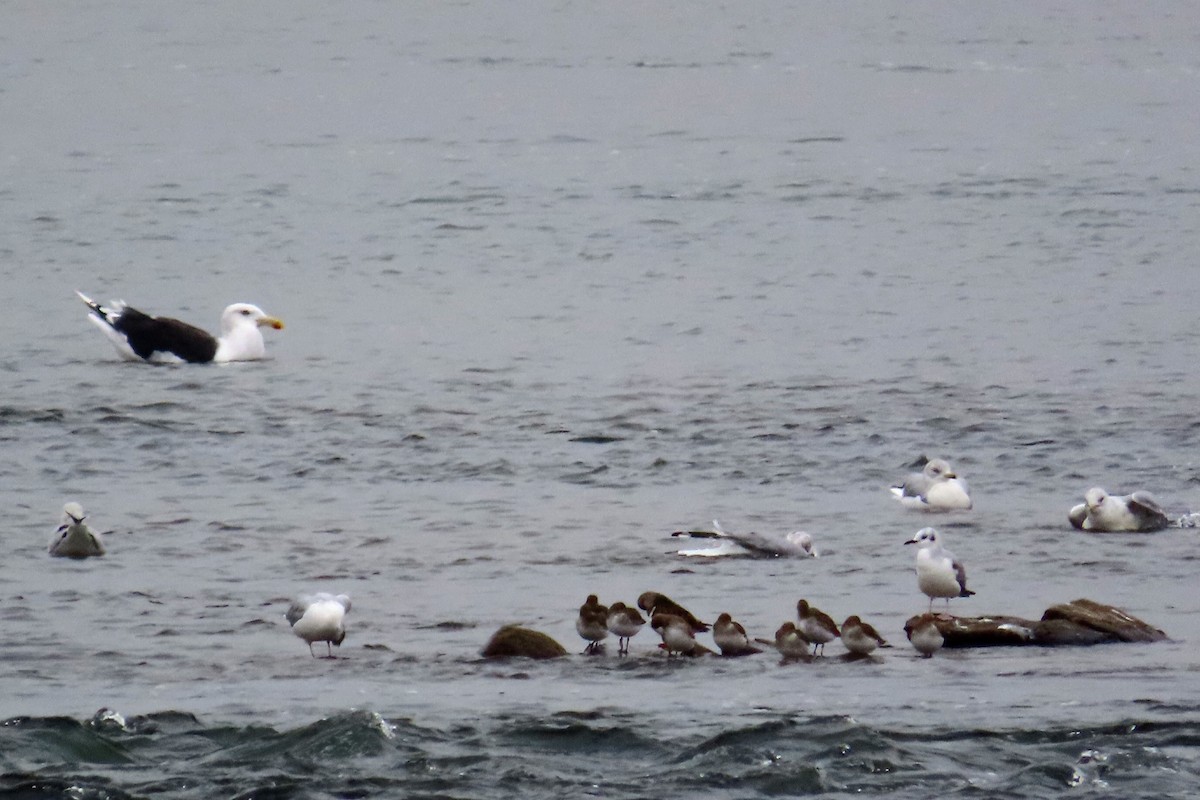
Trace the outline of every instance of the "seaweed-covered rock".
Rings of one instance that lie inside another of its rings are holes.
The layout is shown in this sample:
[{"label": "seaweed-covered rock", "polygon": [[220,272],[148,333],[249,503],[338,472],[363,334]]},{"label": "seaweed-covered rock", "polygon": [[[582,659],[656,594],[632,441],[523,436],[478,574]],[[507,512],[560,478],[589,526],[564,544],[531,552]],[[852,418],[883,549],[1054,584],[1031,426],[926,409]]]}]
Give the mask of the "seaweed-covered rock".
[{"label": "seaweed-covered rock", "polygon": [[483,657],[493,659],[519,657],[543,660],[566,656],[567,652],[557,641],[543,633],[515,625],[509,625],[500,628],[489,640],[482,651]]},{"label": "seaweed-covered rock", "polygon": [[1043,614],[1042,621],[1064,620],[1074,624],[1110,636],[1114,641],[1131,642],[1152,642],[1164,640],[1168,638],[1163,631],[1114,607],[1086,599],[1077,599],[1070,603],[1052,606]]},{"label": "seaweed-covered rock", "polygon": [[[951,648],[1038,645],[1044,646],[1087,645],[1116,642],[1152,642],[1167,639],[1165,633],[1117,608],[1085,599],[1053,606],[1037,621],[1008,616],[957,617],[940,614],[933,615],[933,621],[944,638],[944,647]],[[905,630],[909,632],[923,615],[917,615],[906,621]]]}]

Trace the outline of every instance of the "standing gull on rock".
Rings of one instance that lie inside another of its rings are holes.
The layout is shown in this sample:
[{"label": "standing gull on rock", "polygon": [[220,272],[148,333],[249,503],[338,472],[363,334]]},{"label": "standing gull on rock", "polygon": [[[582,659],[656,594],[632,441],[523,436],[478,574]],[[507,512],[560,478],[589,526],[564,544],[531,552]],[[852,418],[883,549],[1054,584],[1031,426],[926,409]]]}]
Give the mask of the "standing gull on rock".
[{"label": "standing gull on rock", "polygon": [[916,560],[916,570],[919,589],[930,598],[930,612],[934,598],[945,598],[948,605],[951,598],[972,596],[976,593],[966,588],[966,575],[964,565],[957,560],[953,554],[942,546],[941,535],[935,529],[928,527],[922,529],[911,539],[903,544],[917,544],[919,548]]},{"label": "standing gull on rock", "polygon": [[1153,495],[1145,491],[1138,491],[1126,496],[1113,496],[1097,486],[1086,491],[1084,503],[1074,506],[1069,513],[1069,520],[1076,529],[1101,532],[1147,532],[1160,530],[1168,526],[1169,519]]},{"label": "standing gull on rock", "polygon": [[331,645],[340,646],[345,637],[344,616],[352,608],[349,596],[344,594],[334,595],[324,592],[300,597],[291,605],[286,613],[286,618],[295,634],[308,642],[311,654],[316,657],[311,645],[317,641],[325,641],[327,645],[327,657],[333,658]]},{"label": "standing gull on rock", "polygon": [[103,556],[106,552],[99,534],[91,530],[85,522],[85,515],[80,503],[69,502],[64,505],[62,521],[49,545],[49,553],[53,556],[81,559],[96,556]]},{"label": "standing gull on rock", "polygon": [[966,481],[956,475],[947,461],[936,457],[925,464],[921,472],[908,475],[903,484],[891,488],[891,492],[906,508],[928,511],[968,510],[972,508],[972,502]]},{"label": "standing gull on rock", "polygon": [[104,306],[77,291],[76,293],[91,310],[89,318],[108,338],[122,358],[132,361],[182,361],[195,363],[247,361],[265,358],[265,345],[259,328],[268,327],[278,330],[284,327],[284,323],[253,304],[237,303],[226,307],[221,316],[221,333],[218,338],[197,327],[170,317],[153,317],[129,306],[122,301],[113,301],[110,306]]}]

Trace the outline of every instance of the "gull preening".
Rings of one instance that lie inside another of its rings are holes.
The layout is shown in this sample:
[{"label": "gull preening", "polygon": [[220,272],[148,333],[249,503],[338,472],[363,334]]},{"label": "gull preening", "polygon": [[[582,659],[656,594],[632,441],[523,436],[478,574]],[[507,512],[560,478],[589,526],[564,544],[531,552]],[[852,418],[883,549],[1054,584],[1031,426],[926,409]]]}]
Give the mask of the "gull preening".
[{"label": "gull preening", "polygon": [[285,615],[295,634],[306,641],[314,658],[316,657],[312,647],[314,642],[325,641],[327,645],[327,657],[333,658],[331,645],[340,646],[345,637],[344,617],[351,609],[350,597],[344,594],[334,595],[323,592],[300,597],[292,603]]},{"label": "gull preening", "polygon": [[904,544],[916,544],[919,548],[916,559],[916,570],[919,589],[930,598],[930,611],[934,598],[945,598],[948,604],[951,598],[972,596],[976,593],[967,589],[965,568],[950,551],[943,547],[940,534],[934,528],[928,527],[922,529]]},{"label": "gull preening", "polygon": [[1153,495],[1145,491],[1137,491],[1125,496],[1110,495],[1102,488],[1094,487],[1085,492],[1085,502],[1075,506],[1069,512],[1069,520],[1075,528],[1088,531],[1107,532],[1147,532],[1160,530],[1168,526],[1169,519]]},{"label": "gull preening", "polygon": [[902,484],[891,488],[892,494],[907,508],[926,511],[970,510],[973,506],[967,483],[954,472],[948,462],[938,457],[926,462],[921,472],[909,474]]},{"label": "gull preening", "polygon": [[99,534],[91,530],[85,521],[85,516],[82,506],[76,502],[67,502],[63,508],[62,522],[57,529],[49,546],[49,555],[79,559],[104,555],[106,551]]},{"label": "gull preening", "polygon": [[132,361],[180,361],[196,363],[245,361],[265,358],[265,346],[260,327],[281,329],[285,326],[278,318],[270,316],[257,306],[245,303],[232,304],[225,308],[220,319],[221,332],[218,338],[197,327],[173,318],[151,316],[129,306],[123,301],[114,301],[106,307],[77,291],[78,295],[91,311],[88,317],[108,338],[122,358]]},{"label": "gull preening", "polygon": [[714,531],[689,530],[672,532],[672,537],[688,537],[715,540],[717,544],[707,547],[678,550],[678,555],[693,557],[712,557],[735,556],[766,558],[790,557],[807,558],[816,556],[811,535],[799,530],[784,534],[736,533],[726,532],[717,520],[713,520]]}]

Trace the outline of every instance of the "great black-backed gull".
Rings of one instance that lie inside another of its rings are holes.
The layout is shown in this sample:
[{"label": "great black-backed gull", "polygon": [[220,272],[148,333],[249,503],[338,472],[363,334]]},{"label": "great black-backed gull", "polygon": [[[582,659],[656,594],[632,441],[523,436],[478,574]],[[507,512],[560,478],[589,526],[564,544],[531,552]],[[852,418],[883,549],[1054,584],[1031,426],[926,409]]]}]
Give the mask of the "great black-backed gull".
[{"label": "great black-backed gull", "polygon": [[285,326],[281,320],[268,315],[255,305],[239,303],[228,306],[221,315],[221,336],[214,337],[202,329],[170,317],[153,317],[129,306],[123,301],[113,301],[111,306],[103,306],[77,291],[78,295],[91,310],[89,318],[111,341],[121,356],[127,360],[164,361],[178,360],[195,363],[245,361],[265,358],[265,347],[260,328],[269,327],[279,330]]},{"label": "great black-backed gull", "polygon": [[1113,496],[1097,486],[1086,491],[1084,503],[1074,506],[1069,513],[1069,520],[1074,527],[1082,530],[1106,532],[1144,532],[1161,530],[1169,524],[1167,516],[1155,498],[1149,492],[1138,491],[1126,496]]},{"label": "great black-backed gull", "polygon": [[325,593],[317,593],[309,596],[303,596],[294,601],[286,613],[286,618],[296,635],[308,642],[311,654],[316,657],[312,649],[313,642],[324,640],[327,644],[327,656],[333,658],[330,644],[340,646],[345,637],[344,616],[351,608],[350,596],[344,594],[336,595]]},{"label": "great black-backed gull", "polygon": [[49,553],[53,556],[81,559],[94,556],[103,556],[106,552],[99,534],[93,532],[85,522],[85,515],[80,503],[69,502],[64,505],[62,522],[56,531],[49,547]]}]

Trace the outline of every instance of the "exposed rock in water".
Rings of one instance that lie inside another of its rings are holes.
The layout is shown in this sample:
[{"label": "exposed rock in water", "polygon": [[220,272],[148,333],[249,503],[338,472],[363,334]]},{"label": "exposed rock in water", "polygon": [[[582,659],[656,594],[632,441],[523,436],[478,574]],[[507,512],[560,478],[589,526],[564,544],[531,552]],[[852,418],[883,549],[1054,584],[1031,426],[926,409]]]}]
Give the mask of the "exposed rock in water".
[{"label": "exposed rock in water", "polygon": [[543,633],[515,625],[509,625],[501,628],[491,637],[481,652],[484,658],[501,658],[522,657],[536,659],[549,659],[567,656],[567,651],[551,637]]},{"label": "exposed rock in water", "polygon": [[[1089,645],[1117,642],[1153,642],[1167,639],[1165,633],[1117,608],[1086,599],[1078,599],[1066,604],[1059,604],[1047,609],[1040,620],[1035,621],[1009,616],[958,617],[935,614],[933,621],[944,638],[944,647],[951,648],[1036,645],[1040,646]],[[922,615],[917,615],[907,621],[905,627],[907,633]]]}]

